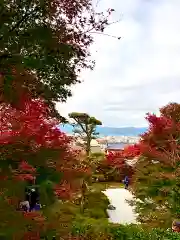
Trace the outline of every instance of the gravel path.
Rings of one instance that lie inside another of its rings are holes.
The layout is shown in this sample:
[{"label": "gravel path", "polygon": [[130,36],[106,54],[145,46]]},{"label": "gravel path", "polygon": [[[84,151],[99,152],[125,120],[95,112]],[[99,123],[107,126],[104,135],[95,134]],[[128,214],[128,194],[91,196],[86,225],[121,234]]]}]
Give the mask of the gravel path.
[{"label": "gravel path", "polygon": [[111,204],[116,207],[116,210],[107,210],[108,212],[109,217],[109,221],[115,223],[120,223],[124,224],[129,223],[136,223],[136,218],[132,207],[127,204],[126,199],[129,200],[133,199],[131,194],[128,190],[121,188],[117,188],[115,189],[108,189],[102,192],[109,198]]}]

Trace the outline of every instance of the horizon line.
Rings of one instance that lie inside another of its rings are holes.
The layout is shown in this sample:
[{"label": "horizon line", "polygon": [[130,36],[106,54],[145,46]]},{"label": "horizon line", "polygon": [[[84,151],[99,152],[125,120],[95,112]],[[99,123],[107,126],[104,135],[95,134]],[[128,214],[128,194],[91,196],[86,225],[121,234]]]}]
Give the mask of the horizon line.
[{"label": "horizon line", "polygon": [[[114,126],[101,125],[97,127],[113,128],[148,128],[148,126],[122,126],[118,127]],[[70,125],[71,127],[71,124],[67,123],[65,124],[61,123],[58,125]]]}]

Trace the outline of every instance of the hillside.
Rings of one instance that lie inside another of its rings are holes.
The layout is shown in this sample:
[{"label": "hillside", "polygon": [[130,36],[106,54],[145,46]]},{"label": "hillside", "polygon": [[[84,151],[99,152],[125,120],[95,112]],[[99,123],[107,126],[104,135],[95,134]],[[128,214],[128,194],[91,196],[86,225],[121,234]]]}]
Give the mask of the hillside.
[{"label": "hillside", "polygon": [[[137,136],[145,132],[146,130],[146,128],[142,128],[128,127],[117,128],[111,127],[107,127],[99,126],[98,125],[97,130],[101,136],[122,136],[120,135],[127,136]],[[65,125],[59,125],[59,128],[63,131],[67,133],[73,133],[73,129],[71,125],[67,124]]]}]

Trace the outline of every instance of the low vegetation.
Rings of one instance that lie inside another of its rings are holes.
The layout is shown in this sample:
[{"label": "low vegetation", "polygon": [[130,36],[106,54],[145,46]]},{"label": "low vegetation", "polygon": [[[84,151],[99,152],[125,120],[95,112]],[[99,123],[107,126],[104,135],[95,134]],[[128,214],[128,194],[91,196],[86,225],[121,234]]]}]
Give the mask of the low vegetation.
[{"label": "low vegetation", "polygon": [[147,240],[179,240],[180,238],[180,234],[178,233],[174,233],[169,230],[165,231],[157,228],[157,229],[150,230],[144,229],[141,226],[137,225],[127,225],[111,224],[109,223],[105,220],[100,219],[96,220],[88,219],[82,219],[84,220],[74,222],[72,231],[72,235],[78,238],[78,239],[89,240],[95,240],[93,239],[100,240]]}]

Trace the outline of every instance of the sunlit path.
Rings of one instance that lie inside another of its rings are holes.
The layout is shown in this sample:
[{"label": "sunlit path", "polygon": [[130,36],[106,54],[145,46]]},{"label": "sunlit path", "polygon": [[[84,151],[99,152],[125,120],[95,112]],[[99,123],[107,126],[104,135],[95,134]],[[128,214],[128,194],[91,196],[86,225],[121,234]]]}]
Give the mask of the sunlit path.
[{"label": "sunlit path", "polygon": [[127,204],[126,199],[129,200],[133,199],[131,194],[128,190],[120,188],[115,188],[117,189],[108,189],[104,191],[104,193],[109,199],[111,204],[116,207],[116,210],[107,210],[109,215],[109,218],[110,222],[117,223],[124,223],[122,224],[129,223],[136,223],[136,219],[135,214],[132,207]]}]

